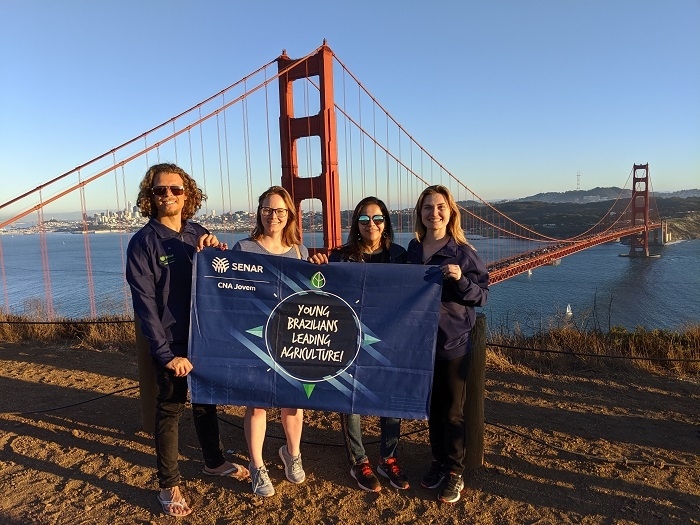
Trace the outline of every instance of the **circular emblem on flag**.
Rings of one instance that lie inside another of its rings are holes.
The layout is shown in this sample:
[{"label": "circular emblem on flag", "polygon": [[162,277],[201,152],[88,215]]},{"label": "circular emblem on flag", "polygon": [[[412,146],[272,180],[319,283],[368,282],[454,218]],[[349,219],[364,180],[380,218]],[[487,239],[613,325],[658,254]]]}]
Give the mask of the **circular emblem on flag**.
[{"label": "circular emblem on flag", "polygon": [[362,339],[361,324],[353,308],[339,296],[318,290],[310,290],[293,294],[281,301],[270,314],[265,329],[265,340],[268,353],[281,369],[285,373],[291,377],[307,383],[320,382],[336,376],[348,368],[355,359],[359,351]]}]

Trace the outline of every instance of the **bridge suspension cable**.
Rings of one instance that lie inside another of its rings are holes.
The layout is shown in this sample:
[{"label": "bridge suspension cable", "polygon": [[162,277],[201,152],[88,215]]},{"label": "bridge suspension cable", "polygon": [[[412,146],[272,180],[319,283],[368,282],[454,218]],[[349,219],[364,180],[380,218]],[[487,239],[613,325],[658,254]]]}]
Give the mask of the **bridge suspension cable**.
[{"label": "bridge suspension cable", "polygon": [[[280,168],[273,168],[273,149],[283,148],[274,132],[269,97],[269,85],[293,71],[305,70],[303,88],[292,101],[306,116],[293,115],[284,121],[289,131],[306,128],[295,140],[305,148],[296,167],[302,179],[313,179],[318,171],[313,153],[319,120],[315,120],[315,96],[322,91],[322,78],[309,68],[319,51],[328,49],[324,44],[305,56],[291,61],[285,53],[208,98],[134,138],[0,205],[0,209],[11,218],[0,220],[0,230],[36,211],[47,309],[53,315],[54,310],[47,224],[44,215],[72,194],[78,196],[86,266],[85,279],[91,317],[105,306],[95,300],[104,285],[94,257],[93,237],[96,221],[87,217],[92,210],[112,206],[104,204],[105,195],[113,195],[117,212],[106,212],[101,219],[120,235],[118,264],[123,293],[119,302],[129,310],[128,288],[123,276],[126,236],[137,222],[127,194],[134,192],[155,154],[157,161],[182,163],[202,186],[209,197],[202,210],[215,231],[239,234],[253,226],[257,195],[281,179]],[[341,137],[335,168],[342,176],[345,225],[349,221],[355,203],[370,192],[383,199],[396,216],[395,232],[412,232],[414,198],[428,185],[445,184],[452,190],[464,216],[463,226],[494,274],[493,282],[564,255],[613,237],[617,228],[625,232],[625,210],[609,221],[622,200],[622,192],[602,219],[584,232],[562,239],[537,231],[533,225],[526,225],[478,195],[434,157],[389,112],[334,53],[331,60],[339,65],[336,84],[341,86],[342,96],[331,102]],[[315,183],[309,185],[308,203],[303,211],[305,233],[318,232],[324,210],[317,207],[324,199]],[[6,310],[18,307],[8,295],[8,270],[0,243],[0,263]],[[113,189],[99,190],[113,178]],[[522,261],[527,252],[532,259]],[[294,183],[302,185],[309,181],[300,180]]]}]

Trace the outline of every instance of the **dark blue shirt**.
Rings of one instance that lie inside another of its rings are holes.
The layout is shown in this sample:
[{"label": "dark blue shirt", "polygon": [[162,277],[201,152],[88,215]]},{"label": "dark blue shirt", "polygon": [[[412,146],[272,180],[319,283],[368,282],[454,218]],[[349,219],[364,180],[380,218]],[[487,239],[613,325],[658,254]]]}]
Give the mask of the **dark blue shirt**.
[{"label": "dark blue shirt", "polygon": [[164,366],[175,357],[186,357],[188,347],[193,259],[199,237],[210,232],[199,224],[187,220],[181,232],[177,232],[163,225],[156,219],[152,219],[130,239],[127,251],[126,278],[131,288],[134,312],[141,322],[142,332],[149,342],[151,354],[160,365]]},{"label": "dark blue shirt", "polygon": [[[374,262],[377,258],[379,262],[394,263],[406,263],[406,250],[401,246],[392,242],[389,247],[388,251],[386,250],[380,253],[376,259],[371,257],[365,259],[365,262]],[[362,261],[357,261],[355,256],[351,254],[350,246],[346,244],[335,249],[329,254],[329,262],[360,262]]]}]

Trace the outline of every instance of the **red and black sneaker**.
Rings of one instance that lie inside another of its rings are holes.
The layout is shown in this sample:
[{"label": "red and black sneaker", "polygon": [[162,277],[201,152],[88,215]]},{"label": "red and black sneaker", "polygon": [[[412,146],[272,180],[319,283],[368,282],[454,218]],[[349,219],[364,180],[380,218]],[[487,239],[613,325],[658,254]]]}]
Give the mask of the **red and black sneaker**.
[{"label": "red and black sneaker", "polygon": [[388,478],[391,484],[394,488],[404,490],[410,487],[409,483],[402,469],[399,465],[397,459],[394,457],[390,457],[380,463],[377,467],[377,472],[384,477]]},{"label": "red and black sneaker", "polygon": [[352,466],[350,473],[351,475],[357,482],[358,487],[366,491],[373,492],[377,492],[381,490],[381,486],[378,479],[374,474],[371,467],[370,462],[366,461]]}]

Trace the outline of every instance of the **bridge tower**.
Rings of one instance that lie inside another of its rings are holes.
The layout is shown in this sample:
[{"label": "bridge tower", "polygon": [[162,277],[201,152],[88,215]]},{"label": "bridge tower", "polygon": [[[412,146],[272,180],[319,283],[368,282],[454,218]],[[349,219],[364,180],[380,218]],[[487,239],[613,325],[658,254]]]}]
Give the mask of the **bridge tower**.
[{"label": "bridge tower", "polygon": [[[333,54],[324,39],[324,44],[316,54],[303,61],[289,58],[284,50],[278,60],[278,71],[287,71],[278,78],[280,105],[280,138],[282,169],[282,186],[289,191],[297,208],[301,228],[302,218],[300,204],[305,199],[316,198],[321,201],[323,216],[322,222],[324,246],[327,251],[341,245],[341,219],[336,124],[333,85]],[[320,109],[317,115],[294,117],[294,102],[293,81],[313,76],[319,76]],[[296,139],[318,135],[321,145],[321,174],[313,177],[299,177]]]},{"label": "bridge tower", "polygon": [[633,173],[632,216],[632,227],[642,223],[646,228],[641,232],[631,236],[630,249],[629,256],[649,256],[648,242],[649,230],[648,231],[649,219],[649,188],[648,184],[649,180],[649,163],[642,165],[634,164]]}]

